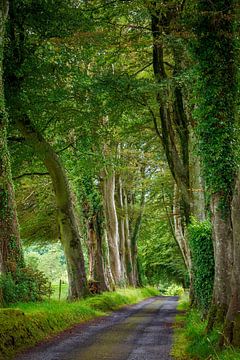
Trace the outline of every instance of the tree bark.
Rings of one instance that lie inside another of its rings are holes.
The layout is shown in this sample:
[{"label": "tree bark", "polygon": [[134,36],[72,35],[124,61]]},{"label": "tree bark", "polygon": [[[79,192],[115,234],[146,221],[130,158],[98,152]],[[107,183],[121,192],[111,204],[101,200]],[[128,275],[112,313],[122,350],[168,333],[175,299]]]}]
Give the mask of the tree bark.
[{"label": "tree bark", "polygon": [[145,204],[145,192],[143,189],[142,192],[140,204],[140,208],[139,213],[136,219],[134,226],[132,230],[131,243],[132,266],[133,272],[133,279],[135,285],[136,283],[136,286],[141,286],[138,269],[139,270],[137,254],[137,242],[139,234],[141,228],[142,220]]},{"label": "tree bark", "polygon": [[186,237],[186,234],[184,233],[184,229],[183,225],[184,221],[182,220],[179,200],[179,195],[177,186],[175,184],[174,189],[173,209],[174,229],[175,237],[182,254],[186,267],[191,278],[191,254]]},{"label": "tree bark", "polygon": [[17,120],[17,123],[20,130],[28,143],[35,151],[38,157],[42,160],[48,171],[52,180],[54,191],[55,191],[58,216],[58,222],[60,233],[60,239],[63,246],[67,264],[69,285],[69,292],[68,296],[69,300],[72,300],[80,298],[88,294],[86,275],[85,271],[84,260],[81,243],[81,237],[79,231],[69,184],[64,168],[59,158],[50,145],[34,127],[29,118],[25,117]]},{"label": "tree bark", "polygon": [[[159,136],[162,143],[170,170],[180,192],[183,204],[186,225],[189,222],[191,213],[192,199],[190,188],[189,167],[189,137],[188,120],[184,109],[182,91],[180,87],[176,86],[171,89],[166,84],[164,89],[156,94],[156,99],[159,106],[159,115],[161,126],[161,132],[158,128],[157,119],[155,119],[154,123],[156,131]],[[164,7],[164,12],[159,9],[156,2],[151,2],[152,29],[153,43],[153,69],[156,82],[160,84],[168,79],[164,63],[164,52],[163,39],[164,33],[169,33],[171,21],[176,18],[176,11],[171,5]],[[179,71],[179,60],[173,52],[175,63],[174,74]]]},{"label": "tree bark", "polygon": [[240,220],[240,176],[238,175],[233,196],[232,207],[232,214],[233,238],[233,264],[231,278],[231,287],[230,300],[227,314],[224,329],[224,335],[221,341],[227,345],[231,344],[234,346],[240,346]]},{"label": "tree bark", "polygon": [[231,209],[222,209],[222,194],[217,193],[212,195],[211,204],[211,220],[213,228],[213,241],[215,264],[215,272],[214,281],[213,298],[211,307],[209,312],[208,327],[209,331],[214,325],[223,323],[226,315],[230,299],[231,291],[231,282],[232,260],[233,252],[232,248],[233,244],[233,237],[231,215]]},{"label": "tree bark", "polygon": [[121,271],[124,282],[127,282],[126,260],[126,250],[125,246],[126,244],[126,240],[125,225],[125,216],[123,200],[123,193],[122,180],[120,175],[116,176],[116,195],[117,215],[118,220],[119,238],[119,248],[121,267]]},{"label": "tree bark", "polygon": [[115,201],[115,173],[108,174],[105,172],[103,180],[103,190],[104,206],[106,221],[106,227],[108,243],[109,251],[110,266],[114,281],[117,286],[121,285],[123,279],[121,269],[121,264],[119,252],[119,237],[118,222]]},{"label": "tree bark", "polygon": [[8,1],[1,0],[0,3],[0,210],[0,273],[10,272],[14,274],[18,268],[24,267],[23,253],[20,241],[19,227],[18,223],[15,200],[14,189],[12,179],[10,160],[7,144],[7,132],[8,120],[5,105],[5,101],[3,85],[3,52],[4,44],[5,26],[8,13]]},{"label": "tree bark", "polygon": [[135,287],[137,284],[136,278],[134,278],[133,265],[131,247],[131,242],[129,224],[128,204],[126,191],[123,190],[123,199],[125,214],[124,220],[125,236],[125,254],[126,272],[127,276],[129,285]]},{"label": "tree bark", "polygon": [[105,276],[106,276],[106,272],[104,264],[103,250],[102,237],[102,229],[101,222],[102,222],[99,212],[88,219],[88,232],[89,254],[89,275],[91,279],[98,282],[100,291],[108,291],[107,282]]}]

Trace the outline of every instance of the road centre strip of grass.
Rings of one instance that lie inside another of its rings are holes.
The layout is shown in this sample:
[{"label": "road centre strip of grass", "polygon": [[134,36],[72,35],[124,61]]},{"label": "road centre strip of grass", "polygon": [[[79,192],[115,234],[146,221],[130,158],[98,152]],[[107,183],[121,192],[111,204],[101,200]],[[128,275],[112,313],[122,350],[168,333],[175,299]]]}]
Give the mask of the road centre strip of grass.
[{"label": "road centre strip of grass", "polygon": [[0,360],[5,360],[12,359],[16,353],[34,345],[43,340],[69,328],[75,325],[97,317],[105,315],[111,311],[116,310],[125,305],[133,304],[153,296],[159,295],[159,292],[153,288],[143,288],[139,289],[119,289],[114,292],[108,292],[78,301],[70,303],[66,301],[60,301],[52,300],[36,303],[20,303],[15,305],[10,308],[0,308]]}]

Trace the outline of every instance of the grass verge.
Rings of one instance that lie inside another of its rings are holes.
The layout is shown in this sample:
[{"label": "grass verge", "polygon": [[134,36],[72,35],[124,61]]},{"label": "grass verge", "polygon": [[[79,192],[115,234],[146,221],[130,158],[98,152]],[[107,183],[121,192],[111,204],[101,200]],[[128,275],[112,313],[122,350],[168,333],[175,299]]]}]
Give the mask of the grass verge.
[{"label": "grass verge", "polygon": [[115,292],[110,293],[106,293],[75,302],[71,303],[64,301],[51,300],[38,303],[20,303],[9,308],[4,308],[0,309],[0,360],[9,360],[13,358],[16,353],[34,345],[41,341],[58,333],[76,324],[104,315],[125,305],[133,304],[152,296],[160,294],[155,288],[143,288],[141,289],[120,289]]},{"label": "grass verge", "polygon": [[229,347],[224,349],[218,349],[218,343],[221,333],[221,329],[215,329],[209,333],[205,331],[207,323],[207,320],[202,320],[200,312],[195,309],[190,309],[185,297],[180,299],[178,308],[179,312],[176,318],[174,329],[174,342],[171,354],[174,359],[179,360],[240,360],[240,350]]}]

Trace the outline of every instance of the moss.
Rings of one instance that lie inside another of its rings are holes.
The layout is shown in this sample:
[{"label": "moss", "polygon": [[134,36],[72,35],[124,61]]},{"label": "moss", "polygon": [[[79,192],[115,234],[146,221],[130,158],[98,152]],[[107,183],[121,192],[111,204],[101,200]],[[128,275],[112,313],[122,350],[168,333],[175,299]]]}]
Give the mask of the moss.
[{"label": "moss", "polygon": [[221,305],[223,306],[215,305],[217,304],[212,304],[209,311],[208,317],[208,321],[206,329],[206,332],[209,333],[214,327],[218,327],[223,325],[227,311],[227,306]]}]

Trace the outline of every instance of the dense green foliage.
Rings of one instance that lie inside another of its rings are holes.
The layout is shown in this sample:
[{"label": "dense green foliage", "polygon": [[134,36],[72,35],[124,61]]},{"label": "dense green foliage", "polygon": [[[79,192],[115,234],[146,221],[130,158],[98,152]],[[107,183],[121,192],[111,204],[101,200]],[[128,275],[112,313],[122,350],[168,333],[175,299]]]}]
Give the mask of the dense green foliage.
[{"label": "dense green foliage", "polygon": [[[200,0],[195,2],[192,10],[195,14],[192,25],[195,36],[191,43],[193,57],[196,62],[195,74],[196,78],[195,95],[197,99],[197,107],[194,114],[197,124],[197,132],[199,140],[199,146],[207,188],[211,193],[220,192],[226,201],[232,193],[236,171],[237,162],[236,159],[236,152],[238,144],[237,137],[236,109],[237,83],[236,45],[233,20],[235,9],[235,1],[224,1],[220,0],[211,4]],[[217,27],[218,31],[212,31],[213,27]]]},{"label": "dense green foliage", "polygon": [[196,305],[200,308],[203,313],[206,314],[211,302],[212,296],[214,276],[214,257],[212,237],[212,233],[211,224],[207,221],[200,223],[193,219],[191,224],[189,225],[188,230],[189,242],[191,250],[192,258],[193,285],[194,291],[194,300],[196,301]]},{"label": "dense green foliage", "polygon": [[30,267],[26,267],[19,269],[13,274],[11,272],[0,275],[0,292],[2,295],[1,301],[4,305],[20,301],[25,302],[42,300],[46,296],[50,296],[52,291],[50,282],[46,277],[44,273]]}]

